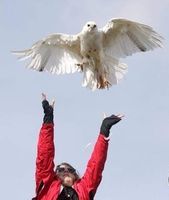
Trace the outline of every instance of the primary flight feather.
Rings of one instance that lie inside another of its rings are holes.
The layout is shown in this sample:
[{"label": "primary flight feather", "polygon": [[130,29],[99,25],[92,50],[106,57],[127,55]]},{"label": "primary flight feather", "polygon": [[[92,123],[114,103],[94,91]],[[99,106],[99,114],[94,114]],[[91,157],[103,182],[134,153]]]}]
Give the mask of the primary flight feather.
[{"label": "primary flight feather", "polygon": [[136,22],[124,19],[112,19],[101,29],[98,28],[95,22],[87,22],[80,33],[76,35],[59,34],[59,33],[50,35],[37,42],[29,49],[12,52],[20,58],[26,59],[30,57],[30,61],[27,67],[41,72],[46,71],[53,73],[59,74],[79,72],[83,72],[84,73],[82,85],[93,90],[109,88],[111,85],[116,84],[122,79],[127,70],[127,65],[120,62],[120,59],[138,52],[143,52],[151,50],[157,47],[162,47],[162,37],[149,26]]}]

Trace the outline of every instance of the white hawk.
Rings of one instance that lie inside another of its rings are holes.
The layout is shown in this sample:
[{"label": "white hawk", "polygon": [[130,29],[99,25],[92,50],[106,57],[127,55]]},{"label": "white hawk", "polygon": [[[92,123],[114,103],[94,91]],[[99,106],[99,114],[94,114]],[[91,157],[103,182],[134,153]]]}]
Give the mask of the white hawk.
[{"label": "white hawk", "polygon": [[127,65],[120,62],[120,59],[138,52],[143,52],[151,50],[157,47],[162,47],[162,37],[156,32],[150,26],[125,19],[111,19],[102,29],[98,29],[96,23],[92,21],[86,23],[81,32],[75,35],[71,35],[59,33],[49,35],[35,43],[31,48],[21,51],[13,51],[19,58],[30,59],[27,67],[41,72],[46,71],[55,74],[73,73],[77,71],[84,73],[82,85],[93,90],[109,88],[111,85],[116,84],[122,79],[127,70]]}]

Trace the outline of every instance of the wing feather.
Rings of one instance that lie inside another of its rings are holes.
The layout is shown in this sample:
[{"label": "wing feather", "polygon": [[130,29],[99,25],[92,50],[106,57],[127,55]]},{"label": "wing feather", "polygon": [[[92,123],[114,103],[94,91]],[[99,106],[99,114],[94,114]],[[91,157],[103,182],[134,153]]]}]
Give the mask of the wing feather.
[{"label": "wing feather", "polygon": [[117,58],[123,58],[127,56],[129,56],[137,52],[143,52],[151,50],[158,47],[163,47],[162,42],[163,38],[149,26],[139,23],[131,21],[124,19],[113,19],[109,23],[105,24],[107,25],[100,30],[102,31],[104,36],[103,39],[103,44],[105,51],[106,54],[111,55]]},{"label": "wing feather", "polygon": [[29,61],[27,67],[38,71],[47,71],[51,73],[60,74],[69,73],[73,73],[79,70],[80,70],[77,64],[82,62],[82,58],[80,52],[80,43],[78,35],[55,34],[51,35],[50,35],[43,39],[37,42],[29,49],[28,49],[21,51],[13,51],[12,53],[16,54],[17,55],[19,59],[29,59]]}]

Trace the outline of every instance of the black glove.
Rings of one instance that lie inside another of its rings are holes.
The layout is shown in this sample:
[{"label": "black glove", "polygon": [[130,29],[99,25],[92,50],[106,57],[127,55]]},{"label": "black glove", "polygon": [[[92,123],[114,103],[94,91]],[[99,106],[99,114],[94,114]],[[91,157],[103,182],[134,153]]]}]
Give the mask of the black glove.
[{"label": "black glove", "polygon": [[100,130],[100,134],[104,135],[105,137],[109,137],[111,127],[117,123],[122,119],[117,116],[113,115],[111,115],[111,116],[104,119],[101,126]]},{"label": "black glove", "polygon": [[44,115],[45,113],[43,120],[44,123],[53,123],[53,108],[50,104],[49,106],[49,102],[47,100],[43,100],[42,102],[42,106],[44,110]]}]

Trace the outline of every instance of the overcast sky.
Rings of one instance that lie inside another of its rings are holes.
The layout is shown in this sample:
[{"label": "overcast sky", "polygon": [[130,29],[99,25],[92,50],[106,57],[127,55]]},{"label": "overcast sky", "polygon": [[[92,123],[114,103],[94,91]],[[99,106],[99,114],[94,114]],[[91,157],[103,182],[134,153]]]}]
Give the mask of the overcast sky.
[{"label": "overcast sky", "polygon": [[[109,114],[124,113],[125,117],[120,123],[113,127],[107,162],[103,175],[103,179],[96,196],[95,200],[169,200],[169,186],[167,181],[169,174],[169,59],[168,50],[169,28],[168,24],[169,18],[169,0],[163,0],[156,2],[152,0],[123,0],[114,1],[88,0],[84,1],[74,0],[28,0],[0,0],[0,22],[1,26],[0,65],[0,153],[1,162],[0,169],[0,183],[1,199],[8,200],[29,200],[34,194],[35,184],[34,177],[37,139],[43,116],[41,105],[41,93],[45,92],[50,99],[56,98],[55,111],[55,128],[56,164],[65,161],[70,162],[82,176],[89,158],[103,118],[102,112]],[[112,87],[108,90],[102,90],[93,92],[88,89],[81,87],[82,74],[78,73],[60,76],[32,71],[25,68],[25,62],[18,61],[15,56],[10,54],[10,50],[20,50],[30,47],[34,42],[51,33],[60,33],[75,34],[81,31],[83,25],[90,20],[94,20],[100,28],[105,25],[109,19],[120,17],[126,18],[150,25],[165,38],[163,49],[157,49],[151,52],[136,54],[124,60],[129,66],[127,74],[120,84]],[[86,148],[87,143],[92,144]]]}]

